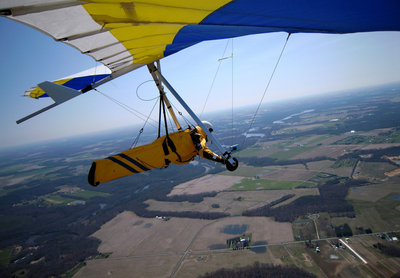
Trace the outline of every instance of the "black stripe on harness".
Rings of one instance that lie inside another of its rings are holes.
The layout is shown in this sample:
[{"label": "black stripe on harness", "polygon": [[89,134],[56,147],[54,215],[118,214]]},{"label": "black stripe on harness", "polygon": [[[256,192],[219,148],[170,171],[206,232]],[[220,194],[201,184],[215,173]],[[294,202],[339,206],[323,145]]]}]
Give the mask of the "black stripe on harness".
[{"label": "black stripe on harness", "polygon": [[165,155],[169,155],[169,153],[170,153],[168,149],[166,139],[167,141],[167,136],[163,141],[162,145],[163,149]]},{"label": "black stripe on harness", "polygon": [[151,169],[149,169],[138,162],[132,158],[122,153],[116,155],[119,156],[125,159],[133,164],[144,171],[147,171]]},{"label": "black stripe on harness", "polygon": [[166,139],[167,142],[169,147],[173,153],[175,153],[178,157],[178,159],[181,163],[182,161],[181,156],[177,153],[175,144],[174,144],[172,140],[167,136]]},{"label": "black stripe on harness", "polygon": [[109,157],[106,159],[108,159],[119,165],[128,170],[132,172],[133,173],[137,173],[139,172],[125,163],[113,157]]}]

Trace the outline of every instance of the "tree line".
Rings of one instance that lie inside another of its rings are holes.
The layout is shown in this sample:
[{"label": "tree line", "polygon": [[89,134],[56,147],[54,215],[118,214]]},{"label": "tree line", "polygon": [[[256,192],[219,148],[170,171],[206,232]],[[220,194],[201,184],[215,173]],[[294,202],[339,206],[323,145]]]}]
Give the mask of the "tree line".
[{"label": "tree line", "polygon": [[257,262],[252,265],[248,266],[231,269],[227,269],[223,268],[214,272],[208,272],[203,275],[201,275],[197,278],[251,278],[282,278],[286,277],[309,278],[316,278],[316,276],[296,266],[292,265],[285,266],[279,265],[275,266],[271,264],[261,264]]}]

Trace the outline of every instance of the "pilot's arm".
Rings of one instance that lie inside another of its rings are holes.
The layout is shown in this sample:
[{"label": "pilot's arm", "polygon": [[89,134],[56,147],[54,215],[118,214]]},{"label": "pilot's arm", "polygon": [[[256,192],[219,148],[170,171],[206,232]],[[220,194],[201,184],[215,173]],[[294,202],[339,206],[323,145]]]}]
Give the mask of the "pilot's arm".
[{"label": "pilot's arm", "polygon": [[193,142],[194,143],[199,155],[203,158],[209,160],[225,164],[225,160],[220,156],[211,151],[206,144],[207,141],[205,136],[201,132],[197,132],[197,131],[195,128],[191,135]]}]

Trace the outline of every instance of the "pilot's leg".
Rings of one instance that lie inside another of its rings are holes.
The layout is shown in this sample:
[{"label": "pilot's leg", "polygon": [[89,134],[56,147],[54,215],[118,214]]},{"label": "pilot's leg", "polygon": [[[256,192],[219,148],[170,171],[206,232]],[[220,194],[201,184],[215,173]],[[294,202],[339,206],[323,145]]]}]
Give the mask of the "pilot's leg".
[{"label": "pilot's leg", "polygon": [[151,169],[164,167],[168,165],[168,163],[165,159],[164,152],[160,143],[162,138],[160,138],[150,144],[137,147],[106,158],[94,161],[89,172],[88,179],[89,184],[96,186],[101,183],[109,181],[130,175],[146,171]]}]

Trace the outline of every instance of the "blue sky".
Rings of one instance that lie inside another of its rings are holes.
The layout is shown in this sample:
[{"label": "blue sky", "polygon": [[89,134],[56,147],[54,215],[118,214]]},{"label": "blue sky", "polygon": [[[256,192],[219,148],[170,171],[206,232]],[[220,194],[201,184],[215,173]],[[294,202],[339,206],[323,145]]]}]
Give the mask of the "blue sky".
[{"label": "blue sky", "polygon": [[[2,129],[0,147],[34,142],[43,140],[73,136],[101,130],[138,124],[144,124],[142,120],[134,116],[101,95],[92,91],[40,115],[19,125],[15,121],[53,102],[48,99],[35,100],[21,96],[25,90],[43,81],[58,79],[96,66],[95,61],[71,47],[55,41],[37,31],[16,22],[0,17],[1,53],[0,75],[2,87],[0,97],[0,125]],[[302,34],[293,34],[290,39],[263,103],[284,99],[400,81],[400,32],[376,32],[340,35]],[[258,103],[264,91],[267,82],[286,39],[287,33],[273,33],[233,39],[233,59],[227,59],[223,61],[205,111],[230,109],[232,101],[232,60],[233,62],[233,102],[235,107]],[[221,57],[228,40],[221,40],[201,43],[161,60],[163,74],[194,110],[200,114]],[[136,89],[142,83],[152,78],[144,67],[116,79],[100,87],[99,90],[147,115],[154,103],[141,101],[137,98]],[[152,98],[158,94],[153,83],[149,82],[142,85],[138,91],[141,98]],[[230,55],[232,49],[230,40],[226,55]]]}]

